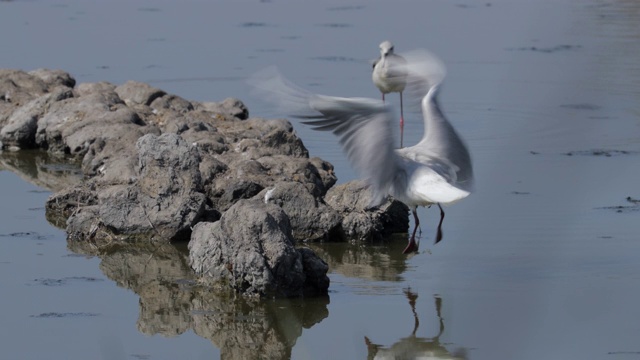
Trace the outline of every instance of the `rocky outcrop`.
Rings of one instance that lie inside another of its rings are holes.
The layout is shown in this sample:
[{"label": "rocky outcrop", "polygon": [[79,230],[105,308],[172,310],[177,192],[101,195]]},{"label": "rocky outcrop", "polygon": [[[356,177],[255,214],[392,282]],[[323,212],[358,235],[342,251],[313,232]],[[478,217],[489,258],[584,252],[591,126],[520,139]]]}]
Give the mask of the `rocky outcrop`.
[{"label": "rocky outcrop", "polygon": [[76,85],[73,77],[63,71],[42,69],[34,71],[0,70],[0,149],[42,148],[53,156],[62,156],[80,164],[84,181],[71,183],[64,190],[58,187],[47,203],[47,218],[56,224],[64,224],[71,242],[85,241],[99,248],[114,243],[191,241],[193,270],[215,282],[223,281],[246,294],[294,296],[328,291],[327,265],[310,250],[293,246],[303,241],[372,241],[408,229],[408,209],[398,202],[390,201],[375,209],[368,209],[369,193],[363,183],[334,186],[337,180],[332,165],[318,158],[311,158],[289,121],[252,118],[243,103],[235,98],[218,102],[192,102],[143,83],[130,81],[118,86],[105,82]]},{"label": "rocky outcrop", "polygon": [[329,267],[309,249],[295,249],[288,217],[280,207],[255,200],[240,200],[223,214],[220,220],[213,223],[201,222],[195,226],[189,246],[191,267],[200,275],[204,275],[215,282],[225,282],[242,293],[256,295],[297,296],[322,293],[326,293],[330,282],[326,274]]}]

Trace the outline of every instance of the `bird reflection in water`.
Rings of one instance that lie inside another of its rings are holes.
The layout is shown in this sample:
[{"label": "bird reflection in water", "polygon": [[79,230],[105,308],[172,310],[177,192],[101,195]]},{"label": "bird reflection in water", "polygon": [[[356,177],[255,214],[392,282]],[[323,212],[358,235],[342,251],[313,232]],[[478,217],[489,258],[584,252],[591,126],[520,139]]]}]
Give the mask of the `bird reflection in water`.
[{"label": "bird reflection in water", "polygon": [[411,289],[405,289],[404,293],[407,298],[414,316],[414,326],[410,336],[403,338],[388,348],[381,345],[374,344],[369,338],[365,336],[365,341],[368,351],[367,360],[398,359],[433,359],[466,360],[467,356],[465,349],[460,349],[450,352],[439,340],[445,329],[444,322],[441,313],[442,300],[438,295],[434,296],[437,315],[439,322],[439,330],[436,336],[429,338],[416,337],[416,333],[420,325],[418,315],[415,307],[418,294],[411,291]]}]

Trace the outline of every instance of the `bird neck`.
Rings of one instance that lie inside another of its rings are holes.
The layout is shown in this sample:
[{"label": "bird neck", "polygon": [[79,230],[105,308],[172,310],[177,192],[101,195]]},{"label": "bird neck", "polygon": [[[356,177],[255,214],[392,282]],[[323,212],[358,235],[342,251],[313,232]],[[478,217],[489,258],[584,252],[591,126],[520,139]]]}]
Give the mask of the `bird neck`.
[{"label": "bird neck", "polygon": [[438,85],[431,87],[427,94],[423,98],[421,103],[424,123],[424,134],[420,144],[431,148],[437,148],[440,143],[439,139],[447,139],[453,134],[457,137],[455,131],[451,125],[446,119],[444,115],[440,109],[437,97],[439,89]]},{"label": "bird neck", "polygon": [[432,87],[422,101],[422,108],[425,132],[419,145],[426,149],[432,154],[443,158],[452,159],[460,159],[460,153],[466,153],[467,155],[462,158],[469,158],[468,153],[466,147],[454,128],[441,111],[437,97],[439,86]]}]

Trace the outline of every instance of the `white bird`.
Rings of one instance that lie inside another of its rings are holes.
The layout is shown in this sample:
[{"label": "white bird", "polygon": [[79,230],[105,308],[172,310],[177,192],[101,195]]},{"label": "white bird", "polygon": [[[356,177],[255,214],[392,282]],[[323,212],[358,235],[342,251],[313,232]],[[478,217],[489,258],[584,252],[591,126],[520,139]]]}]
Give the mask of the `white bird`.
[{"label": "white bird", "polygon": [[399,92],[400,98],[400,147],[403,148],[403,131],[404,127],[403,104],[403,94],[406,84],[406,60],[401,56],[394,53],[394,47],[392,43],[388,41],[384,41],[379,45],[380,51],[380,57],[374,61],[373,66],[372,79],[374,83],[382,93],[382,101],[385,102],[385,94],[393,92]]},{"label": "white bird", "polygon": [[378,100],[363,98],[344,98],[313,94],[290,83],[278,73],[266,70],[254,77],[251,81],[262,97],[272,101],[293,116],[304,119],[303,123],[310,125],[316,130],[331,131],[337,136],[351,164],[370,185],[373,196],[370,206],[377,206],[389,195],[410,207],[414,216],[415,226],[404,253],[418,251],[416,232],[419,226],[417,207],[438,204],[441,213],[435,243],[442,239],[442,222],[445,216],[441,204],[450,204],[466,197],[473,191],[473,173],[470,155],[464,143],[440,110],[437,100],[438,89],[444,77],[444,65],[427,51],[417,51],[406,56],[407,83],[411,91],[420,97],[425,129],[424,136],[415,146],[399,149],[393,149],[393,129],[394,117],[389,106]]}]

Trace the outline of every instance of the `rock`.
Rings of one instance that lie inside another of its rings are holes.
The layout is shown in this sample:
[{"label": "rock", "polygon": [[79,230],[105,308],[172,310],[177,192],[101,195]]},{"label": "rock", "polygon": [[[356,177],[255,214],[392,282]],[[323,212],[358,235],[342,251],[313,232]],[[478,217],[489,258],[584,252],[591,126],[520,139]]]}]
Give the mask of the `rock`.
[{"label": "rock", "polygon": [[[49,86],[40,78],[20,70],[0,69],[0,104],[8,106],[12,108],[23,105],[39,96],[46,94],[49,90]],[[1,123],[2,118],[0,118]]]},{"label": "rock", "polygon": [[179,113],[185,113],[194,110],[194,107],[192,103],[178,96],[169,94],[164,95],[156,98],[149,104],[152,109],[158,110],[162,110],[167,109],[175,111]]},{"label": "rock", "polygon": [[90,83],[82,83],[78,85],[75,89],[76,94],[80,97],[85,96],[90,94],[101,93],[115,93],[116,85],[102,81],[104,82]]},{"label": "rock", "polygon": [[221,124],[218,128],[221,134],[231,142],[237,144],[233,150],[236,152],[243,152],[245,157],[256,159],[260,157],[276,155],[287,155],[297,157],[308,157],[308,152],[301,141],[295,134],[292,126],[289,121],[283,119],[277,120],[267,120],[259,118],[254,118],[241,122],[233,122]]},{"label": "rock", "polygon": [[[110,113],[120,110],[119,115],[132,116],[131,112],[125,115],[122,111],[126,111],[126,107],[116,93],[92,93],[86,96],[70,98],[54,103],[43,117],[39,120],[36,135],[36,145],[55,153],[63,153],[82,156],[88,145],[95,140],[80,136],[80,133],[93,132],[98,136],[105,130],[106,125],[105,117],[109,117],[112,121],[115,115]],[[75,144],[68,144],[67,137],[73,137]],[[122,123],[127,123],[129,119],[120,119]],[[76,144],[80,145],[80,148],[76,148]]]},{"label": "rock", "polygon": [[57,70],[43,69],[41,68],[28,72],[29,75],[35,76],[41,79],[49,89],[51,89],[60,86],[68,88],[72,88],[76,85],[76,80],[68,73],[61,70]]},{"label": "rock", "polygon": [[53,92],[36,98],[30,101],[23,106],[14,111],[0,131],[0,140],[6,145],[11,145],[23,148],[31,148],[35,147],[36,143],[35,139],[38,119],[45,113],[52,104],[58,101],[73,97],[72,89],[60,88]]},{"label": "rock", "polygon": [[205,179],[205,183],[210,183],[206,188],[206,193],[211,199],[215,208],[224,211],[240,199],[246,199],[254,196],[264,189],[273,187],[276,183],[284,181],[301,183],[310,195],[321,198],[336,180],[332,167],[329,163],[313,161],[306,158],[294,158],[287,156],[265,156],[256,160],[244,158],[245,153],[226,153],[215,158],[226,165],[226,171],[215,174],[216,179]]},{"label": "rock", "polygon": [[[19,70],[12,70],[0,69],[0,129],[4,129],[8,120],[16,109],[29,103],[40,97],[56,90],[59,94],[71,90],[75,81],[69,74],[58,70],[51,70],[39,69],[29,73]],[[36,104],[30,103],[30,109],[24,109],[22,114],[17,114],[15,119],[11,121],[10,129],[4,130],[5,147],[16,147],[15,143],[23,147],[25,142],[32,142],[32,132],[34,120],[32,116],[39,112]]]},{"label": "rock", "polygon": [[366,209],[370,196],[364,185],[348,184],[332,188],[337,181],[332,165],[318,158],[311,158],[288,120],[249,118],[249,111],[241,101],[231,98],[218,103],[191,102],[146,84],[133,81],[118,86],[105,82],[78,84],[67,72],[39,69],[28,73],[16,70],[0,70],[0,144],[8,149],[38,147],[55,156],[61,155],[82,166],[83,181],[53,195],[47,203],[47,218],[58,224],[65,224],[70,241],[85,241],[92,247],[115,243],[120,246],[137,241],[166,242],[192,239],[190,264],[202,277],[226,281],[242,293],[270,296],[296,296],[327,292],[326,264],[311,251],[293,248],[294,240],[309,241],[375,240],[393,232],[406,232],[408,228],[408,209],[398,202],[390,201],[375,209]]},{"label": "rock", "polygon": [[[91,239],[95,242],[109,242],[115,239],[126,241],[134,241],[140,239],[147,241],[178,241],[190,239],[191,227],[204,216],[206,198],[202,192],[202,186],[199,168],[200,159],[197,150],[187,144],[176,134],[164,134],[160,136],[150,135],[144,136],[137,141],[138,161],[136,181],[129,185],[100,186],[97,190],[97,204],[78,208],[68,220],[67,231],[71,239]],[[64,199],[54,196],[47,203],[64,203]]]},{"label": "rock", "polygon": [[108,84],[100,83],[86,86],[80,85],[82,96],[66,99],[52,104],[46,114],[38,120],[35,138],[35,143],[53,153],[66,154],[82,159],[83,171],[87,176],[101,175],[102,181],[110,183],[116,182],[127,183],[131,181],[133,174],[135,143],[140,137],[148,133],[159,134],[159,129],[152,125],[146,125],[137,113],[128,107],[124,103]]},{"label": "rock", "polygon": [[246,120],[249,116],[249,112],[243,102],[237,99],[233,98],[228,98],[219,103],[211,102],[204,102],[200,104],[202,108],[210,112],[217,113],[225,115],[229,115],[235,118],[242,120]]},{"label": "rock", "polygon": [[342,216],[332,208],[326,205],[321,197],[314,197],[302,183],[296,182],[279,182],[261,192],[259,198],[264,200],[264,202],[273,203],[281,207],[289,217],[294,239],[304,241],[339,241],[344,240],[341,229]]},{"label": "rock", "polygon": [[127,105],[131,106],[136,104],[149,105],[157,98],[158,98],[167,94],[163,91],[147,84],[134,81],[128,81],[124,84],[116,87],[115,91],[118,95]]},{"label": "rock", "polygon": [[47,214],[61,214],[65,219],[69,217],[80,208],[90,206],[98,205],[98,197],[95,188],[85,183],[81,183],[79,186],[70,187],[59,191],[49,197],[46,203]]},{"label": "rock", "polygon": [[326,193],[325,202],[343,215],[342,228],[347,238],[359,241],[368,241],[379,240],[393,233],[406,233],[409,228],[408,212],[409,208],[404,204],[396,200],[389,199],[379,206],[372,209],[367,209],[371,199],[371,194],[365,182],[357,180],[333,187]]},{"label": "rock", "polygon": [[318,294],[326,295],[330,284],[330,280],[326,274],[328,271],[328,264],[317,255],[312,249],[303,247],[297,249],[302,256],[302,263],[305,275],[306,275],[305,284],[305,292],[314,295],[320,295]]},{"label": "rock", "polygon": [[239,201],[223,214],[219,222],[211,223],[200,222],[194,228],[189,246],[190,254],[190,265],[198,275],[211,282],[226,282],[237,291],[247,295],[268,296],[299,296],[307,294],[326,294],[329,282],[326,274],[328,267],[313,252],[295,250],[288,217],[280,207],[256,199]]}]

